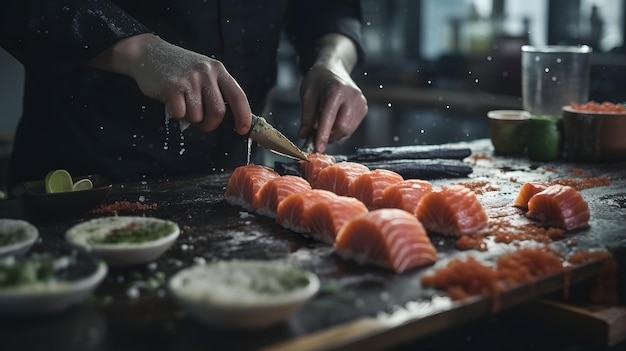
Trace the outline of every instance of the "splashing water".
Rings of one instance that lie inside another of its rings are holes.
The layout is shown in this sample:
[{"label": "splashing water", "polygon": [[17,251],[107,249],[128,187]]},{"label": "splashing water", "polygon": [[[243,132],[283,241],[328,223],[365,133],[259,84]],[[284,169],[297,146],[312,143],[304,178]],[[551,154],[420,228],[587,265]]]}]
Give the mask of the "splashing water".
[{"label": "splashing water", "polygon": [[247,143],[247,156],[246,165],[250,165],[251,161],[251,157],[252,147],[253,140],[250,138],[248,138]]}]

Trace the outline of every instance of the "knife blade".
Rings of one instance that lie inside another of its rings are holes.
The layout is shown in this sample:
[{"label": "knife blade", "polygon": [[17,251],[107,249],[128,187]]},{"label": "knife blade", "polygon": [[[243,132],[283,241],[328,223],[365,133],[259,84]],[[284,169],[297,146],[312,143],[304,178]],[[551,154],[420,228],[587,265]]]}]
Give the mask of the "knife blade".
[{"label": "knife blade", "polygon": [[249,138],[255,141],[260,145],[275,153],[292,159],[308,161],[307,154],[300,149],[292,142],[263,118],[252,114],[252,125],[250,131]]}]

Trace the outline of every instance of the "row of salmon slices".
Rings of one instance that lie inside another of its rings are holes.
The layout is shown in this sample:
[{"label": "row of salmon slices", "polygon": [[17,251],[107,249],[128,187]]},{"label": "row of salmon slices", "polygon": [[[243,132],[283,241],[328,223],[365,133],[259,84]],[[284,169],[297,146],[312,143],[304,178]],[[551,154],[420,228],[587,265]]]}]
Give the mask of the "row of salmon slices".
[{"label": "row of salmon slices", "polygon": [[[416,179],[404,179],[395,172],[380,169],[372,170],[361,164],[350,162],[336,162],[331,155],[311,154],[308,162],[300,162],[303,177],[288,175],[282,176],[270,168],[258,165],[249,165],[236,168],[228,182],[225,195],[227,202],[275,219],[282,226],[299,233],[332,244],[336,253],[345,259],[353,259],[362,264],[369,263],[389,268],[399,273],[416,267],[435,263],[437,254],[425,230],[447,235],[454,236],[470,235],[488,227],[488,215],[472,190],[460,184],[436,189],[427,181]],[[529,216],[549,222],[556,225],[566,223],[566,229],[581,226],[573,226],[569,220],[552,213],[542,219],[541,214],[550,213],[550,200],[541,196],[537,199],[532,196],[526,201],[533,204],[533,210],[528,212]],[[528,190],[525,185],[522,190]]]}]

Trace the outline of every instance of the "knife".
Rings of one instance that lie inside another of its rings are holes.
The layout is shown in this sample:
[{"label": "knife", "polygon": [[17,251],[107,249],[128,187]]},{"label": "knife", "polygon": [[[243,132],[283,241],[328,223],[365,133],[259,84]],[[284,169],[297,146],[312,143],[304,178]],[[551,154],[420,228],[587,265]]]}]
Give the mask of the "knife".
[{"label": "knife", "polygon": [[308,161],[307,154],[300,149],[279,131],[276,129],[263,118],[252,114],[252,125],[250,131],[249,138],[255,141],[262,146],[277,154],[294,159]]},{"label": "knife", "polygon": [[[262,117],[252,114],[252,122],[250,131],[248,137],[264,147],[275,153],[292,159],[308,161],[307,154],[300,149],[279,131],[276,129]],[[187,129],[190,125],[190,123],[184,120],[179,120],[180,128],[181,132]],[[166,118],[172,118],[167,112],[166,113]]]}]

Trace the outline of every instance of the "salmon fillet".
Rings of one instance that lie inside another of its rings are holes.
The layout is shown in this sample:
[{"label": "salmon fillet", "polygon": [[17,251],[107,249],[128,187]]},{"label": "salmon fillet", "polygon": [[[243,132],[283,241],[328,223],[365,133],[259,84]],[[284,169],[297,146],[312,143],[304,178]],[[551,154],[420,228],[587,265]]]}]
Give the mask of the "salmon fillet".
[{"label": "salmon fillet", "polygon": [[308,162],[302,160],[298,162],[303,176],[310,184],[314,184],[320,171],[325,168],[336,163],[336,160],[334,156],[320,153],[312,153],[307,156]]},{"label": "salmon fillet", "polygon": [[415,214],[418,218],[428,230],[442,234],[457,237],[475,233],[487,227],[488,225],[488,217],[484,208],[477,198],[474,192],[463,186],[457,185],[447,187],[443,187],[439,190],[430,192],[424,195],[419,203]]},{"label": "salmon fillet", "polygon": [[272,169],[261,165],[244,165],[236,168],[231,175],[227,184],[225,193],[226,201],[230,204],[240,206],[249,211],[253,211],[253,205],[252,205],[254,196],[265,182],[266,182],[270,179],[280,177],[280,175]]},{"label": "salmon fillet", "polygon": [[349,185],[350,185],[358,175],[371,171],[368,167],[358,163],[343,161],[326,167],[320,171],[313,185],[313,188],[328,190],[338,195],[347,196],[348,194]]},{"label": "salmon fillet", "polygon": [[514,201],[513,206],[520,208],[524,210],[528,210],[528,202],[534,195],[547,188],[548,184],[540,182],[526,182],[520,189],[519,193]]},{"label": "salmon fillet", "polygon": [[426,181],[417,179],[407,179],[389,186],[383,190],[381,197],[381,208],[396,208],[405,210],[411,214],[415,214],[419,202],[425,194],[432,191],[432,184]]},{"label": "salmon fillet", "polygon": [[342,196],[335,196],[337,197],[316,203],[309,208],[305,214],[305,221],[310,229],[310,236],[314,238],[331,244],[334,243],[337,234],[343,225],[351,219],[361,214],[369,212],[367,208],[360,200],[352,197]]},{"label": "salmon fillet", "polygon": [[576,189],[570,186],[558,185],[552,185],[531,197],[528,203],[528,212],[525,214],[530,218],[537,220],[545,226],[552,226],[568,230],[583,228],[588,226],[588,222],[590,218],[590,211],[587,203]]},{"label": "salmon fillet", "polygon": [[351,259],[363,264],[373,264],[388,268],[398,273],[404,272],[413,268],[434,263],[437,258],[437,253],[420,221],[414,216],[400,209],[378,209],[361,215],[345,223],[338,233],[334,246],[335,252],[344,259]]},{"label": "salmon fillet", "polygon": [[310,229],[307,222],[305,214],[308,208],[321,201],[327,201],[337,196],[333,193],[329,191],[320,189],[314,189],[303,192],[293,193],[282,200],[278,205],[276,213],[276,222],[285,228],[290,229],[299,233],[309,233]]},{"label": "salmon fillet", "polygon": [[310,184],[303,178],[291,175],[285,175],[283,176],[274,178],[267,180],[254,196],[253,199],[252,205],[255,211],[260,214],[271,218],[275,218],[278,205],[284,198],[291,194],[311,190]]},{"label": "salmon fillet", "polygon": [[358,175],[350,184],[348,190],[348,196],[354,197],[360,200],[371,210],[384,207],[382,205],[382,194],[385,188],[393,184],[398,183],[404,180],[402,176],[395,172],[382,169],[377,169]]}]

